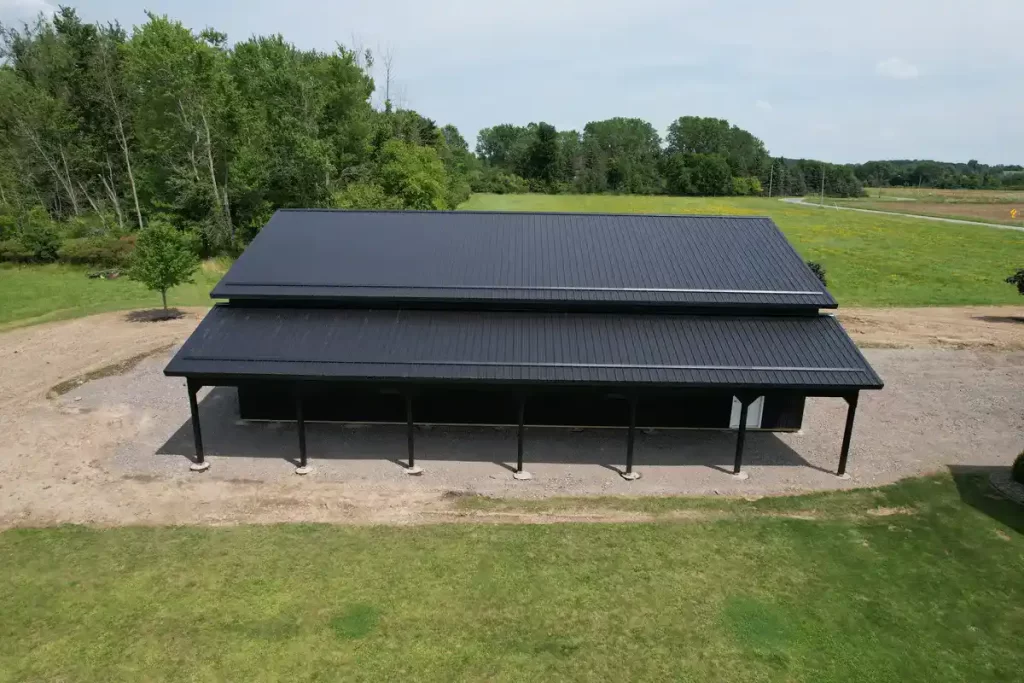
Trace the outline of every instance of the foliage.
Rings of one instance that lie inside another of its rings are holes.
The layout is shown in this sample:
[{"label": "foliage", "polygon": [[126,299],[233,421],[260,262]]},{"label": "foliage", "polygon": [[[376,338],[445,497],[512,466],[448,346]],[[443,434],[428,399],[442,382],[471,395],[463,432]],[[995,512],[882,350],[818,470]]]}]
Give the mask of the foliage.
[{"label": "foliage", "polygon": [[819,262],[808,261],[807,265],[812,272],[814,274],[824,287],[828,287],[826,272],[825,268]]},{"label": "foliage", "polygon": [[401,208],[420,210],[442,210],[448,208],[447,198],[446,176],[443,164],[433,149],[394,139],[385,143],[381,150],[374,175],[386,195],[400,202]]},{"label": "foliage", "polygon": [[[595,681],[658,680],[882,682],[1016,681],[1024,661],[1019,635],[1024,629],[1019,566],[1024,512],[1011,502],[987,498],[987,480],[977,477],[912,479],[881,488],[774,497],[619,496],[563,502],[566,518],[599,509],[625,509],[654,523],[562,524],[437,524],[412,527],[311,524],[105,528],[78,526],[9,529],[0,535],[0,604],[5,605],[0,661],[7,678],[22,681],[125,681],[240,680]],[[500,500],[496,504],[542,506],[548,501]],[[297,566],[317,584],[296,579]]]},{"label": "foliage", "polygon": [[1018,292],[1002,283],[1005,273],[1024,260],[1024,232],[979,228],[972,226],[940,223],[908,217],[884,216],[844,211],[824,211],[757,197],[704,198],[591,195],[505,195],[474,195],[462,208],[471,210],[626,213],[767,215],[774,220],[804,259],[828,264],[829,289],[842,306],[937,306],[1017,304]]},{"label": "foliage", "polygon": [[61,238],[55,227],[47,222],[32,222],[25,226],[18,236],[18,241],[23,249],[29,256],[29,260],[41,262],[47,262],[56,260],[61,242]]},{"label": "foliage", "polygon": [[1005,279],[1005,283],[1016,285],[1018,292],[1022,295],[1024,295],[1024,268],[1017,270],[1015,274]]},{"label": "foliage", "polygon": [[[371,57],[340,47],[331,53],[299,49],[280,36],[255,36],[231,45],[226,36],[210,28],[197,32],[167,17],[148,13],[146,22],[127,32],[117,25],[83,23],[74,10],[63,6],[51,19],[44,16],[29,26],[0,28],[0,130],[0,240],[22,231],[34,206],[68,238],[120,236],[162,217],[200,236],[204,253],[236,253],[275,208],[331,206],[339,194],[367,200],[365,189],[349,185],[375,182],[388,195],[381,204],[435,208],[455,206],[467,198],[479,163],[455,127],[441,127],[411,110],[374,112],[369,102],[375,86],[366,69]],[[411,146],[403,152],[386,146],[393,139]]]},{"label": "foliage", "polygon": [[1024,450],[1014,460],[1011,471],[1011,476],[1014,482],[1024,485]]},{"label": "foliage", "polygon": [[131,259],[128,275],[131,279],[143,283],[148,289],[161,292],[163,307],[167,309],[167,290],[178,285],[192,282],[192,277],[199,264],[192,241],[189,236],[167,223],[152,220],[149,225],[139,233]]},{"label": "foliage", "polygon": [[692,184],[697,194],[705,196],[717,196],[733,194],[734,189],[731,173],[728,163],[724,156],[717,154],[694,153],[686,157],[686,165],[690,169]]},{"label": "foliage", "polygon": [[361,181],[349,184],[346,188],[335,195],[333,205],[337,208],[361,210],[399,210],[403,208],[400,198],[389,196],[378,183]]},{"label": "foliage", "polygon": [[14,239],[0,240],[0,261],[19,263],[27,263],[34,260],[34,252],[26,248],[19,239]]},{"label": "foliage", "polygon": [[110,237],[90,237],[66,239],[58,251],[58,260],[64,263],[75,264],[89,264],[105,266],[117,266],[127,264],[135,246],[136,236],[132,235],[120,238]]},{"label": "foliage", "polygon": [[527,181],[519,176],[501,171],[491,167],[487,167],[474,179],[471,191],[481,193],[506,194],[521,194],[530,191]]}]

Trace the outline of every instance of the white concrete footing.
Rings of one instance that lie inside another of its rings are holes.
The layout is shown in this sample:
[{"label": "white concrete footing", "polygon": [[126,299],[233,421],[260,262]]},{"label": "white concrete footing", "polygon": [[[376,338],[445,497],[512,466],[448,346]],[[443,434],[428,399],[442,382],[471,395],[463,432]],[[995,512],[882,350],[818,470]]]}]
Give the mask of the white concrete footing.
[{"label": "white concrete footing", "polygon": [[843,480],[851,480],[851,476],[847,473],[845,473],[841,475],[836,475],[837,478]]},{"label": "white concrete footing", "polygon": [[641,474],[638,472],[632,471],[634,472],[622,472],[620,476],[624,479],[628,481],[633,481],[637,480],[641,478]]},{"label": "white concrete footing", "polygon": [[740,480],[747,480],[749,477],[749,473],[740,471],[742,472],[729,475],[735,479]]},{"label": "white concrete footing", "polygon": [[309,465],[302,467],[297,467],[294,472],[298,475],[305,475],[311,473],[314,469]]},{"label": "white concrete footing", "polygon": [[418,476],[423,474],[423,469],[420,467],[415,465],[411,467],[406,467],[402,469],[407,475]]},{"label": "white concrete footing", "polygon": [[205,471],[210,468],[210,463],[205,461],[202,463],[192,463],[190,466],[190,470],[194,472],[201,472]]},{"label": "white concrete footing", "polygon": [[527,471],[523,470],[521,471],[517,471],[513,473],[513,478],[517,480],[531,480],[533,477],[533,475]]}]

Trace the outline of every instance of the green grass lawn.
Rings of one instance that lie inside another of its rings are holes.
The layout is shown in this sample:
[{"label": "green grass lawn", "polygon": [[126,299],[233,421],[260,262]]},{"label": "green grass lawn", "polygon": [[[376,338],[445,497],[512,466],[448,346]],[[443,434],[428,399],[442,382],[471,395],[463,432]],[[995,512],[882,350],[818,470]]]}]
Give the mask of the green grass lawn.
[{"label": "green grass lawn", "polygon": [[[156,308],[161,306],[160,293],[148,291],[143,285],[123,277],[116,280],[88,279],[87,274],[94,269],[66,265],[14,266],[7,264],[0,267],[0,330],[25,324],[50,321],[113,310],[136,308]],[[172,289],[168,295],[168,304],[178,306],[210,306],[209,292],[226,270],[226,265],[216,262],[207,262],[196,274],[194,283]]]},{"label": "green grass lawn", "polygon": [[766,198],[699,198],[587,195],[475,195],[459,208],[470,210],[611,212],[616,213],[676,213],[768,215],[778,224],[805,259],[822,263],[828,272],[829,288],[842,306],[920,306],[1024,303],[1016,289],[1003,280],[1024,265],[1024,233],[895,217],[801,207]]},{"label": "green grass lawn", "polygon": [[[0,533],[0,681],[412,681],[636,680],[937,682],[1018,680],[1024,667],[1024,510],[992,496],[983,478],[937,476],[880,489],[749,501],[665,498],[644,509],[667,514],[682,509],[708,514],[641,524],[447,525],[415,527],[253,526],[226,528],[19,529]],[[465,508],[488,508],[487,499],[468,499]],[[630,499],[599,499],[593,504],[614,507]]]}]

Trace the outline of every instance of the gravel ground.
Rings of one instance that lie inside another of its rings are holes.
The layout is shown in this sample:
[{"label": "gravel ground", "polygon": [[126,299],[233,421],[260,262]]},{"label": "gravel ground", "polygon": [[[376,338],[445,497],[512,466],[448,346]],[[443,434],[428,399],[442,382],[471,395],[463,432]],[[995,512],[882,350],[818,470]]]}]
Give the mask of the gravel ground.
[{"label": "gravel ground", "polygon": [[[862,393],[853,441],[848,482],[835,477],[846,404],[840,399],[809,399],[802,434],[751,433],[743,467],[751,478],[740,482],[729,475],[735,436],[724,432],[661,431],[638,435],[635,466],[644,478],[626,483],[615,471],[624,465],[625,431],[527,429],[526,462],[535,479],[524,483],[511,478],[515,449],[515,429],[467,428],[417,428],[417,458],[425,473],[420,477],[406,476],[397,460],[405,457],[404,427],[351,427],[315,423],[308,426],[309,456],[315,472],[303,478],[293,473],[297,447],[293,424],[238,422],[235,391],[224,388],[203,391],[200,408],[210,470],[200,475],[188,472],[192,445],[184,380],[164,378],[161,371],[171,353],[163,350],[121,375],[93,380],[49,401],[36,377],[22,396],[0,371],[0,395],[10,399],[0,414],[0,526],[71,522],[110,525],[307,521],[409,523],[460,518],[445,494],[453,491],[524,497],[602,494],[724,494],[757,495],[876,485],[954,465],[1006,466],[1024,443],[1024,415],[1018,405],[1024,379],[1024,351],[908,349],[866,349],[866,355],[886,382],[884,391]],[[111,345],[117,323],[107,320],[107,338],[57,336],[68,346],[60,355],[21,336],[18,347],[27,363],[35,353],[54,360],[44,371],[66,381],[72,359],[58,372],[59,359],[92,358],[88,345]],[[125,357],[139,353],[137,347],[120,349]],[[164,336],[150,344],[151,349],[167,343]]]}]

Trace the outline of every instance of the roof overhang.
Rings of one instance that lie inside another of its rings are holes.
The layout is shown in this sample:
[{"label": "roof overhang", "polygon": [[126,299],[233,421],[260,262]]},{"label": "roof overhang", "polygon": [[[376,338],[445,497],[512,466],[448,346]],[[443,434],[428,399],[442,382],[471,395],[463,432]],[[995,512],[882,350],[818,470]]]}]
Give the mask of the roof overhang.
[{"label": "roof overhang", "polygon": [[880,389],[883,383],[833,316],[737,316],[444,311],[436,310],[369,310],[306,308],[262,308],[216,305],[164,370],[167,375],[228,382],[259,379],[324,380],[353,382],[414,383],[452,382],[482,384],[630,386],[708,389],[786,390],[829,395],[864,389]]}]

